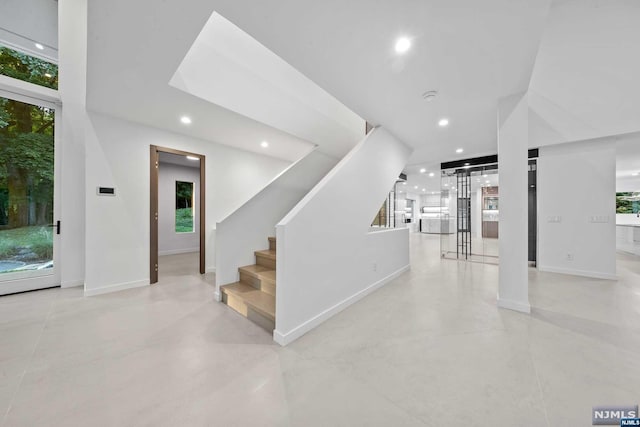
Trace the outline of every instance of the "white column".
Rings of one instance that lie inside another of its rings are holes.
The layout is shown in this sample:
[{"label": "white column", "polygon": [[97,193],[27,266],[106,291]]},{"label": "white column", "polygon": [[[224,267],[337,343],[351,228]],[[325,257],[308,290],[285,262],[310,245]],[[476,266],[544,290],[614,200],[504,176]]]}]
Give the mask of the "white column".
[{"label": "white column", "polygon": [[528,109],[527,94],[523,93],[500,99],[498,109],[498,143],[500,211],[499,224],[499,279],[498,306],[526,313],[531,312],[528,296],[528,200],[527,195],[528,132]]},{"label": "white column", "polygon": [[80,286],[84,284],[85,274],[85,160],[86,83],[87,43],[87,0],[64,0],[58,4],[59,54],[59,90],[63,104],[62,110],[62,123],[56,123],[56,132],[60,131],[60,155],[62,159],[61,170],[57,178],[61,179],[61,213],[62,229],[60,245],[61,253],[61,287]]}]

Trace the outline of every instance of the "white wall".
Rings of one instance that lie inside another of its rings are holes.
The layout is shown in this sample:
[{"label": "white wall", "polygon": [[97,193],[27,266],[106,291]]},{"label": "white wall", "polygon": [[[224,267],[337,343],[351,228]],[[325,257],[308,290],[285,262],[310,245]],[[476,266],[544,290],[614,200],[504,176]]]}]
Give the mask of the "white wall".
[{"label": "white wall", "polygon": [[[538,266],[539,270],[603,278],[615,278],[616,270],[615,248],[616,242],[615,220],[616,164],[616,154],[615,143],[610,140],[599,140],[541,147],[538,162]],[[595,219],[607,222],[594,222],[595,215],[602,218]]]},{"label": "white wall", "polygon": [[268,248],[268,237],[275,236],[275,226],[309,191],[339,160],[317,151],[313,151],[292,165],[236,211],[217,224],[216,229],[216,297],[220,300],[219,286],[238,281],[238,267],[255,264],[254,251]]},{"label": "white wall", "polygon": [[376,128],[337,164],[277,226],[278,251],[277,264],[276,325],[273,338],[282,345],[287,344],[409,268],[409,229],[394,229],[369,233],[371,221],[413,151],[382,128]]},{"label": "white wall", "polygon": [[[159,166],[158,187],[158,241],[159,255],[167,255],[199,251],[200,203],[200,183],[199,168],[188,167],[169,163],[160,162]],[[176,181],[190,182],[194,184],[193,188],[194,202],[193,206],[194,218],[194,232],[183,232],[179,233],[175,231],[176,193]]]},{"label": "white wall", "polygon": [[633,224],[640,224],[640,219],[637,214],[616,214],[616,224],[628,224],[626,225]]},{"label": "white wall", "polygon": [[[216,222],[228,215],[257,192],[278,173],[288,166],[288,162],[235,149],[229,147],[160,130],[95,113],[90,113],[86,131],[86,271],[85,294],[89,295],[149,284],[149,145],[157,145],[206,155],[206,270],[213,270],[215,259],[215,240],[213,229]],[[96,186],[112,186],[116,188],[116,197],[101,197],[96,195]]]}]

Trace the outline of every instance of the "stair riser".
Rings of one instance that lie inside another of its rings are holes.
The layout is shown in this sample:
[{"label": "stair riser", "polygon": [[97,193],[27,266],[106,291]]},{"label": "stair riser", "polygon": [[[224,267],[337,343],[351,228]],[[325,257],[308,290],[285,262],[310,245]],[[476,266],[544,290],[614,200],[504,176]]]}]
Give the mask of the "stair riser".
[{"label": "stair riser", "polygon": [[259,290],[261,289],[261,284],[259,279],[249,274],[240,271],[239,275],[240,281],[248,284]]},{"label": "stair riser", "polygon": [[256,264],[271,269],[275,270],[276,268],[276,260],[266,257],[258,255],[255,256],[256,260]]},{"label": "stair riser", "polygon": [[268,280],[262,280],[260,284],[260,290],[271,295],[275,296],[276,294],[276,285],[274,281]]},{"label": "stair riser", "polygon": [[275,285],[275,281],[264,279],[260,279],[253,276],[247,273],[240,271],[240,281],[269,294],[275,296],[276,287]]},{"label": "stair riser", "polygon": [[275,321],[266,317],[260,313],[249,308],[248,309],[248,314],[246,317],[269,332],[273,332],[275,329]]},{"label": "stair riser", "polygon": [[270,239],[269,242],[269,250],[277,251],[276,250],[276,241]]},{"label": "stair riser", "polygon": [[247,307],[245,303],[242,299],[238,298],[232,294],[222,293],[223,302],[245,317],[247,317],[248,311]]}]

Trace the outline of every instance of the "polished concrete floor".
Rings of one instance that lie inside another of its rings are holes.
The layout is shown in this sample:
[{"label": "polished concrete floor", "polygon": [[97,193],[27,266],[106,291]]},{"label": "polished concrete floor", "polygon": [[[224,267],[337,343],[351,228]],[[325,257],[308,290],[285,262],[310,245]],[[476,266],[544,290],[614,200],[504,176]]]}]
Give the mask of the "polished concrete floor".
[{"label": "polished concrete floor", "polygon": [[619,255],[619,282],[596,280],[530,271],[531,316],[496,308],[497,266],[439,259],[439,237],[415,233],[412,237],[412,270],[283,349],[273,343],[270,334],[213,300],[212,278],[196,275],[197,259],[189,255],[161,258],[161,281],[155,286],[84,299],[81,289],[48,290],[0,298],[0,418],[5,426],[552,426],[591,426],[591,406],[640,403],[640,258]]}]

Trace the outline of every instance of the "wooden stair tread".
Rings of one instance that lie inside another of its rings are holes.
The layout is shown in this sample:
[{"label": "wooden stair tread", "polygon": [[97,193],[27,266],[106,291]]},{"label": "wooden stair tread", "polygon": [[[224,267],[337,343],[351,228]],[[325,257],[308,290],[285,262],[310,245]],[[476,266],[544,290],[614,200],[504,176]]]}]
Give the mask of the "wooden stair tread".
[{"label": "wooden stair tread", "polygon": [[263,266],[255,264],[251,265],[250,265],[239,267],[239,270],[244,272],[248,274],[256,276],[262,273],[269,271],[273,271],[273,270]]},{"label": "wooden stair tread", "polygon": [[274,250],[261,250],[259,251],[255,251],[255,255],[257,256],[261,256],[269,259],[276,260],[276,251]]},{"label": "wooden stair tread", "polygon": [[261,279],[265,279],[267,280],[274,281],[275,283],[276,277],[276,270],[267,270],[269,271],[264,271],[259,274]]},{"label": "wooden stair tread", "polygon": [[242,282],[236,282],[221,287],[222,292],[230,294],[242,299],[246,305],[259,312],[266,317],[275,321],[275,296],[268,294]]}]

